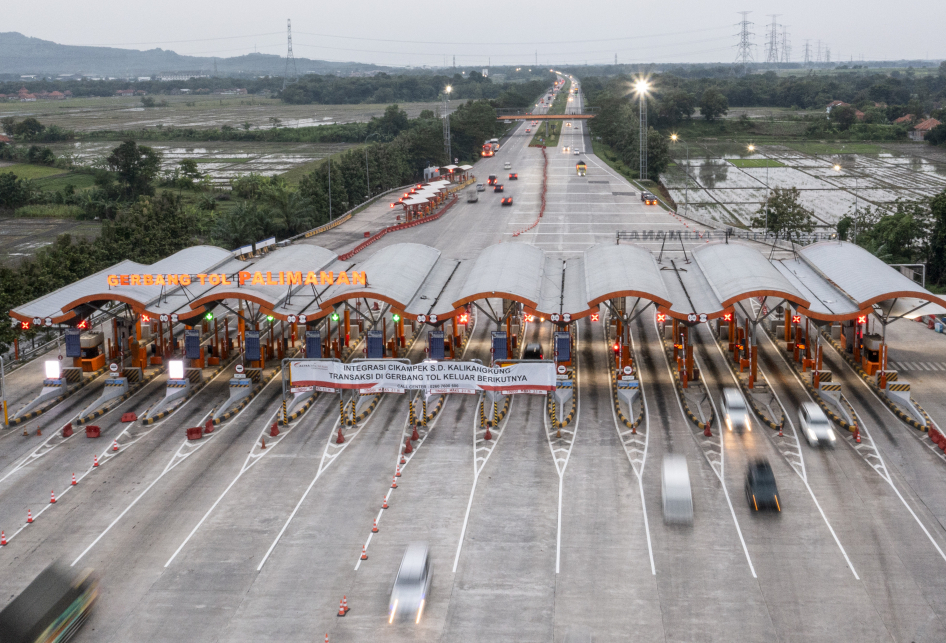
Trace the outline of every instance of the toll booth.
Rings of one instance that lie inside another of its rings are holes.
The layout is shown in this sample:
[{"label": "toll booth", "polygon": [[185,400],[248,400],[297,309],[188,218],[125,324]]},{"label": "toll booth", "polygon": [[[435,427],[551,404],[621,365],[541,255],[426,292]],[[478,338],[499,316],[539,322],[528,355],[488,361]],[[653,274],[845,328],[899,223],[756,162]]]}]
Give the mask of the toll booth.
[{"label": "toll booth", "polygon": [[[78,355],[67,353],[68,356],[73,357],[73,365],[85,372],[93,372],[105,367],[106,358],[104,351],[104,332],[87,332],[78,335]],[[67,334],[67,351],[69,351],[69,343],[72,342],[72,353],[76,352],[75,348],[76,340],[75,336],[71,339]]]},{"label": "toll booth", "polygon": [[307,330],[305,333],[305,357],[310,359],[313,358],[322,358],[322,347],[321,332],[318,330]]},{"label": "toll booth", "polygon": [[196,329],[185,330],[184,345],[185,343],[185,357],[189,360],[200,360],[201,356],[201,350],[200,341],[201,335],[200,330]]},{"label": "toll booth", "polygon": [[880,368],[880,354],[883,343],[882,337],[878,334],[864,334],[861,341],[862,350],[861,355],[862,367],[869,376],[873,376]]},{"label": "toll booth", "polygon": [[366,357],[369,359],[383,359],[385,355],[384,339],[383,332],[378,330],[369,330],[366,334]]},{"label": "toll booth", "polygon": [[427,350],[429,359],[441,361],[445,359],[445,334],[443,330],[430,330],[428,333],[428,346]]},{"label": "toll booth", "polygon": [[491,354],[493,362],[509,359],[508,350],[508,342],[507,333],[504,331],[491,331]]}]

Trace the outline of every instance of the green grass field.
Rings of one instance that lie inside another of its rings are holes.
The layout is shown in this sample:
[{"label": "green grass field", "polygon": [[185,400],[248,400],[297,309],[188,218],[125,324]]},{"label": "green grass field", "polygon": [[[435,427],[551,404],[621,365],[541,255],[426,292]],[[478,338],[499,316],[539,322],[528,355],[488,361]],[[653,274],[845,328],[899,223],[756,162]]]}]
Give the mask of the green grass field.
[{"label": "green grass field", "polygon": [[61,190],[71,183],[77,190],[91,188],[94,184],[94,178],[92,174],[76,173],[68,173],[35,180],[35,186],[45,191],[57,191]]},{"label": "green grass field", "polygon": [[196,158],[190,159],[198,163],[225,163],[229,164],[246,163],[255,159],[247,158]]},{"label": "green grass field", "polygon": [[725,159],[737,168],[753,168],[776,167],[784,167],[784,164],[774,159]]},{"label": "green grass field", "polygon": [[56,204],[41,204],[37,205],[30,205],[21,207],[16,210],[14,216],[18,218],[44,218],[67,219],[75,219],[82,215],[83,211],[81,207],[72,205]]},{"label": "green grass field", "polygon": [[4,173],[11,172],[21,179],[40,179],[52,176],[67,174],[68,172],[62,169],[38,165],[24,164],[21,163],[3,167],[0,167],[0,172]]}]

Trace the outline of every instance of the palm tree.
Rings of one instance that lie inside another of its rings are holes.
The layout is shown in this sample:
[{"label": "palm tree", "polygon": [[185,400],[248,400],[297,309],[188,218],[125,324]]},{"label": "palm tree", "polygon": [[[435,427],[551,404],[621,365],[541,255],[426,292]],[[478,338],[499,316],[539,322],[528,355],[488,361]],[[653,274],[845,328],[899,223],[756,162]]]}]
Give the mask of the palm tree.
[{"label": "palm tree", "polygon": [[274,219],[278,221],[285,233],[290,236],[303,231],[312,226],[314,215],[314,209],[310,200],[302,195],[297,191],[290,188],[283,182],[277,182],[264,187],[263,197],[271,207],[271,213]]}]

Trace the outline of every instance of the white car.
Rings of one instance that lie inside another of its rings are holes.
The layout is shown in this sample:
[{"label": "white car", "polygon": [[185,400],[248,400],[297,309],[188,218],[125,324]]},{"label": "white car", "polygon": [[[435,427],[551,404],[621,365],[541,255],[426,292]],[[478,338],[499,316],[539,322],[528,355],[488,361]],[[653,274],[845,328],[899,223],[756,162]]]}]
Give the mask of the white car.
[{"label": "white car", "polygon": [[580,153],[580,151],[576,149],[573,151],[573,155],[579,155]]},{"label": "white car", "polygon": [[389,624],[399,620],[413,620],[415,624],[419,624],[430,589],[432,573],[428,544],[424,542],[416,542],[409,545],[403,556],[391,594],[389,606]]},{"label": "white car", "polygon": [[665,522],[669,524],[691,524],[693,520],[693,508],[691,488],[686,460],[683,455],[665,455],[662,465],[662,478],[661,495]]},{"label": "white car", "polygon": [[504,169],[511,169],[511,162],[508,161],[504,163]]},{"label": "white car", "polygon": [[477,192],[481,191],[485,191],[485,185],[482,183],[477,183],[476,186],[476,190]]},{"label": "white car", "polygon": [[802,432],[810,446],[826,445],[833,446],[835,443],[835,434],[831,427],[830,422],[822,410],[818,405],[812,402],[807,402],[802,404],[799,410],[799,420]]},{"label": "white car", "polygon": [[735,431],[741,434],[744,430],[751,431],[751,426],[749,422],[748,411],[744,399],[738,390],[734,388],[725,388],[721,397],[720,403],[725,423],[730,432]]}]

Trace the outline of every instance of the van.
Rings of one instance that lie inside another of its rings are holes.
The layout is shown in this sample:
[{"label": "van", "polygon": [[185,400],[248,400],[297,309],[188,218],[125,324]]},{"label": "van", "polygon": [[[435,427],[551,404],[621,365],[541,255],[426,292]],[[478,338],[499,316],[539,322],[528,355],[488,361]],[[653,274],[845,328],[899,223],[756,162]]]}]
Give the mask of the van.
[{"label": "van", "polygon": [[680,455],[668,455],[663,458],[661,486],[663,511],[665,523],[672,524],[691,524],[693,519],[693,510],[691,489],[687,466],[685,457]]},{"label": "van", "polygon": [[725,388],[720,399],[720,406],[724,421],[728,429],[740,433],[744,430],[751,431],[751,429],[745,400],[739,391],[734,388]]},{"label": "van", "polygon": [[802,432],[810,446],[826,445],[834,446],[835,440],[835,436],[828,419],[823,411],[817,404],[810,402],[805,402],[800,406],[798,414]]}]

